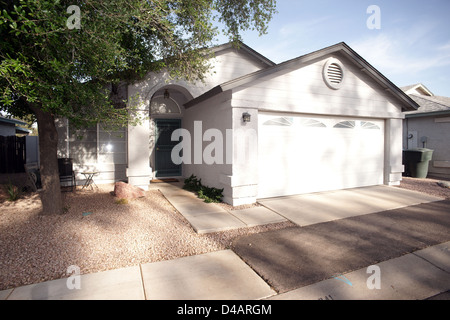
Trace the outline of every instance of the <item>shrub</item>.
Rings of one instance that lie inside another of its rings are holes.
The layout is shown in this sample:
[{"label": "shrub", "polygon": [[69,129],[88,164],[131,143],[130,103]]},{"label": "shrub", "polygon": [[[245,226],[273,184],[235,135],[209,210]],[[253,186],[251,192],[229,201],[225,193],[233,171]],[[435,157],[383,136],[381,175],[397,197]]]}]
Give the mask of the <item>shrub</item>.
[{"label": "shrub", "polygon": [[214,203],[218,203],[222,201],[223,194],[223,189],[213,188],[215,187],[209,187],[203,186],[201,190],[198,193],[199,198],[204,199],[205,202],[209,203],[214,202]]},{"label": "shrub", "polygon": [[198,192],[201,188],[202,187],[201,182],[201,178],[200,180],[195,177],[197,176],[191,175],[190,177],[184,180],[184,184],[183,189],[185,189],[191,191]]},{"label": "shrub", "polygon": [[215,202],[213,203],[218,203],[222,201],[223,193],[223,188],[221,189],[216,188],[212,187],[203,186],[201,183],[201,179],[199,180],[196,176],[192,175],[189,178],[185,179],[183,189],[189,190],[197,193],[199,198],[204,199],[205,202],[210,203]]},{"label": "shrub", "polygon": [[14,201],[18,200],[20,196],[20,192],[19,188],[15,186],[14,186],[10,180],[6,187],[6,190],[8,194],[8,200],[10,201]]}]

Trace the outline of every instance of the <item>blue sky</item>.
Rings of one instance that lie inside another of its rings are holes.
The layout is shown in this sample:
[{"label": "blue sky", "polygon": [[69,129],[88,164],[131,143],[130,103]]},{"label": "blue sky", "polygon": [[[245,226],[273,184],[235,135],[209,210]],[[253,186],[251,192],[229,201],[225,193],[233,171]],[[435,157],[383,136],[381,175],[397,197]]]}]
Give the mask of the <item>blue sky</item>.
[{"label": "blue sky", "polygon": [[[277,63],[344,41],[383,74],[399,87],[420,82],[426,86],[436,95],[450,96],[450,0],[429,0],[425,1],[409,0],[372,1],[360,0],[277,0],[277,13],[269,24],[268,34],[261,37],[255,32],[247,32],[242,36],[245,43],[268,58]],[[380,9],[380,29],[369,29],[366,22],[373,13],[367,13],[367,8],[371,5],[377,5]],[[226,42],[224,37],[220,42]]]}]

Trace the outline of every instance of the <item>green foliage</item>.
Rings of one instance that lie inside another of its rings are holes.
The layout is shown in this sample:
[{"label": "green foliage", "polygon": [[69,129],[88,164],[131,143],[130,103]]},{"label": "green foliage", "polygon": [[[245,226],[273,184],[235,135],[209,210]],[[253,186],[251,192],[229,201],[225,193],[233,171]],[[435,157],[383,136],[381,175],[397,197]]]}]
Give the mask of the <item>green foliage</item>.
[{"label": "green foliage", "polygon": [[128,200],[124,198],[119,198],[121,199],[116,199],[115,202],[116,204],[123,205],[128,204]]},{"label": "green foliage", "polygon": [[224,34],[228,35],[230,39],[236,41],[241,40],[240,31],[250,30],[254,30],[258,31],[260,35],[266,34],[268,25],[273,15],[277,13],[276,8],[276,0],[250,0],[246,1],[238,0],[215,0],[215,6],[216,10],[221,13],[218,21],[224,23],[226,27],[223,31]]},{"label": "green foliage", "polygon": [[[262,34],[266,32],[267,24],[275,12],[275,0],[45,0],[0,0],[0,110],[20,119],[31,115],[38,122],[41,154],[45,154],[47,165],[41,174],[49,178],[42,181],[51,181],[57,179],[56,150],[58,144],[54,119],[58,117],[67,118],[75,128],[90,127],[100,123],[109,131],[114,131],[128,125],[133,125],[143,120],[138,115],[146,98],[121,96],[117,88],[141,80],[151,72],[167,71],[170,77],[191,81],[203,81],[210,69],[208,59],[212,53],[208,48],[216,44],[214,39],[220,31],[213,25],[217,20],[224,26],[222,31],[237,44],[240,39],[240,32],[251,29]],[[55,184],[44,182],[42,197],[44,211],[57,212],[60,201]],[[80,29],[69,23],[78,17]],[[81,14],[68,10],[69,6],[76,6]]]},{"label": "green foliage", "polygon": [[70,210],[71,206],[69,205],[65,205],[64,207],[63,205],[62,212],[63,214],[67,214]]},{"label": "green foliage", "polygon": [[[159,71],[165,67],[173,78],[181,78],[191,81],[203,80],[210,67],[207,63],[208,52],[205,48],[212,46],[219,31],[214,25],[215,21],[221,22],[224,27],[222,31],[235,41],[240,39],[239,32],[251,29],[257,30],[261,34],[266,32],[267,25],[275,11],[275,0],[154,0],[96,0],[92,1],[70,0],[0,0],[0,90],[0,109],[20,118],[34,113],[30,107],[37,107],[56,116],[66,117],[74,124],[80,126],[90,126],[98,122],[103,122],[113,127],[122,126],[129,121],[133,110],[117,107],[111,98],[115,92],[110,88],[123,81],[129,83],[141,79],[150,71]],[[80,8],[80,29],[69,28],[67,24],[72,15],[66,10],[71,4]],[[128,103],[127,108],[139,109],[139,102]]]},{"label": "green foliage", "polygon": [[212,202],[217,203],[222,202],[223,192],[223,188],[221,189],[216,188],[212,187],[202,186],[202,187],[198,192],[198,194],[199,198],[204,199],[205,202],[210,203]]},{"label": "green foliage", "polygon": [[183,189],[190,190],[188,191],[198,192],[201,188],[202,187],[201,180],[197,179],[197,177],[193,175],[189,176],[191,177],[185,179]]},{"label": "green foliage", "polygon": [[8,195],[8,199],[6,200],[12,201],[10,202],[17,201],[20,197],[20,193],[21,195],[20,189],[12,184],[10,180],[6,186],[6,190]]},{"label": "green foliage", "polygon": [[212,187],[203,186],[201,183],[201,179],[197,179],[197,176],[191,175],[190,177],[184,180],[184,184],[183,188],[187,190],[192,191],[197,193],[199,198],[204,199],[205,202],[210,203],[215,202],[213,203],[218,203],[222,201],[223,193],[223,189],[220,189]]}]

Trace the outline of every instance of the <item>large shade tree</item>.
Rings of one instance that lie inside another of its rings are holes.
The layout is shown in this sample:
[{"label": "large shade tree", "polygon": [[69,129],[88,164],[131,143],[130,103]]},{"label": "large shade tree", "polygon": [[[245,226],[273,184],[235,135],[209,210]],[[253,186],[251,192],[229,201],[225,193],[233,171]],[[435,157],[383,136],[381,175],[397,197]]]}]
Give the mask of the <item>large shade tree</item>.
[{"label": "large shade tree", "polygon": [[[41,172],[43,189],[41,196],[44,214],[61,214],[63,208],[59,180],[57,157],[57,133],[55,123],[56,117],[65,117],[75,126],[90,126],[99,122],[110,127],[120,127],[137,120],[132,116],[131,104],[118,103],[114,96],[119,83],[137,81],[151,71],[168,70],[171,76],[194,81],[202,80],[208,71],[206,48],[211,47],[219,31],[227,34],[230,40],[238,43],[241,33],[246,30],[255,30],[261,34],[265,33],[269,22],[275,12],[275,0],[81,0],[0,0],[0,109],[16,117],[32,116],[37,120],[40,146]],[[223,26],[221,31],[215,25]]]}]

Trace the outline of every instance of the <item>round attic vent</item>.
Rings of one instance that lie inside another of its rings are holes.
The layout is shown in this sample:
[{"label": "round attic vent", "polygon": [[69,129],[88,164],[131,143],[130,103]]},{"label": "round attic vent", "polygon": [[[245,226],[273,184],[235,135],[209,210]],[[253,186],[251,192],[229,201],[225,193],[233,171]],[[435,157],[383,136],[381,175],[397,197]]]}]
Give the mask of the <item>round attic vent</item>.
[{"label": "round attic vent", "polygon": [[342,64],[336,59],[333,58],[328,60],[325,64],[323,68],[323,77],[325,81],[326,84],[331,88],[336,90],[340,88],[343,82],[344,78],[344,68]]}]

